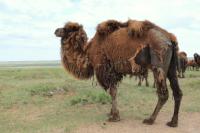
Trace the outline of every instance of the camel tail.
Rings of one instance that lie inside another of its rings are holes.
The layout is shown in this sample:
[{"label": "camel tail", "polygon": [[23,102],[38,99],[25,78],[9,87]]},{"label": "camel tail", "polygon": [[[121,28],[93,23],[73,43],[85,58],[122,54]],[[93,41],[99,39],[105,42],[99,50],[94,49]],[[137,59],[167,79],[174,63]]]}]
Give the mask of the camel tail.
[{"label": "camel tail", "polygon": [[170,67],[172,67],[174,71],[175,74],[177,70],[180,71],[180,64],[178,58],[178,43],[174,41],[172,41],[172,56],[171,60]]}]

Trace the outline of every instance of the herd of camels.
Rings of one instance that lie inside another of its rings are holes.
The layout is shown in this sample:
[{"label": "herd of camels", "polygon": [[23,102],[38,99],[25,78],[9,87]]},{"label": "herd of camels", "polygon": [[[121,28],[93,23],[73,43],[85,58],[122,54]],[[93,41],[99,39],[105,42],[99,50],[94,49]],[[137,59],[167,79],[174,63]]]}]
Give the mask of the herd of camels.
[{"label": "herd of camels", "polygon": [[[117,107],[117,86],[125,75],[147,75],[148,69],[152,70],[154,78],[155,86],[157,88],[158,102],[151,116],[142,122],[149,125],[153,124],[160,110],[166,102],[169,94],[166,82],[167,78],[169,80],[171,88],[173,92],[174,102],[174,112],[171,120],[166,124],[171,127],[178,127],[178,117],[182,96],[182,92],[179,86],[177,75],[177,71],[181,73],[180,76],[184,77],[183,73],[184,73],[187,63],[187,55],[183,52],[179,53],[178,43],[176,38],[173,34],[151,22],[146,20],[145,21],[129,20],[126,22],[121,22],[114,20],[109,20],[98,24],[94,37],[88,41],[87,35],[81,24],[74,22],[69,22],[64,25],[64,27],[56,29],[55,34],[56,36],[61,38],[61,57],[64,68],[71,74],[78,79],[89,79],[95,75],[98,82],[111,96],[112,100],[112,105],[108,121],[119,121],[120,119],[119,111]],[[200,56],[195,53],[195,63],[200,65]]]}]

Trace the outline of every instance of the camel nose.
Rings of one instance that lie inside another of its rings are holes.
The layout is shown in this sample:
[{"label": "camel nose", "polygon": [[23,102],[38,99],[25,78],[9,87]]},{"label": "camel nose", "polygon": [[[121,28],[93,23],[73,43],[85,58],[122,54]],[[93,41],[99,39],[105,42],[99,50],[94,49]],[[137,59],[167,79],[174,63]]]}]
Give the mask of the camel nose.
[{"label": "camel nose", "polygon": [[58,33],[59,29],[56,29],[54,33],[56,35]]}]

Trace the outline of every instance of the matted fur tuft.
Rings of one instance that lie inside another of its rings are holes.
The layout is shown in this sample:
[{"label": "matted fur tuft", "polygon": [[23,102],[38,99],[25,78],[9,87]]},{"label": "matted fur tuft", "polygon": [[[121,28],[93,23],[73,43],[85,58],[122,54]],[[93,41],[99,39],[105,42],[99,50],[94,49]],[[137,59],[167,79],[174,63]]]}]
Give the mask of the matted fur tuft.
[{"label": "matted fur tuft", "polygon": [[128,23],[128,31],[129,35],[133,37],[137,37],[139,38],[144,36],[147,32],[149,30],[152,28],[156,27],[155,26],[154,24],[147,20],[143,21],[132,20],[128,20],[127,25]]},{"label": "matted fur tuft", "polygon": [[68,51],[63,48],[61,48],[61,57],[62,63],[65,69],[66,70],[75,77],[79,79],[86,79],[91,78],[94,74],[93,68],[90,62],[89,61],[87,56],[83,54],[82,55],[77,53],[72,54],[72,52],[70,56],[68,53],[70,51]]},{"label": "matted fur tuft", "polygon": [[98,34],[101,36],[105,37],[106,36],[117,30],[121,27],[127,26],[126,25],[126,23],[122,23],[118,21],[114,20],[108,20],[103,22],[99,24],[98,23],[97,29],[96,29]]}]

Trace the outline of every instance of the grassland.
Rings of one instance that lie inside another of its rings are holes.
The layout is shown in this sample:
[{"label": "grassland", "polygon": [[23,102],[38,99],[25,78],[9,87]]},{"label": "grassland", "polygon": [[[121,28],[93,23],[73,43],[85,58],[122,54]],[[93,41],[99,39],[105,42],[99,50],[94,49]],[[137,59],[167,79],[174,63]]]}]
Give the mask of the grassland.
[{"label": "grassland", "polygon": [[[95,123],[102,123],[107,119],[106,115],[110,110],[110,96],[100,88],[95,79],[84,81],[77,80],[68,74],[60,67],[56,65],[52,65],[55,67],[42,66],[44,67],[33,66],[29,67],[21,67],[13,66],[8,68],[4,63],[4,67],[0,67],[0,132],[5,133],[34,133],[69,132],[80,126]],[[156,91],[154,88],[142,86],[138,87],[134,78],[130,79],[127,76],[119,86],[118,100],[121,118],[126,119],[132,119],[141,120],[147,117],[152,112],[157,100]],[[184,94],[181,110],[183,112],[200,112],[200,71],[186,71],[186,79],[180,79],[180,85]],[[171,96],[163,109],[163,110],[172,114],[173,104],[173,100]],[[152,76],[150,76],[150,83],[152,86]]]}]

